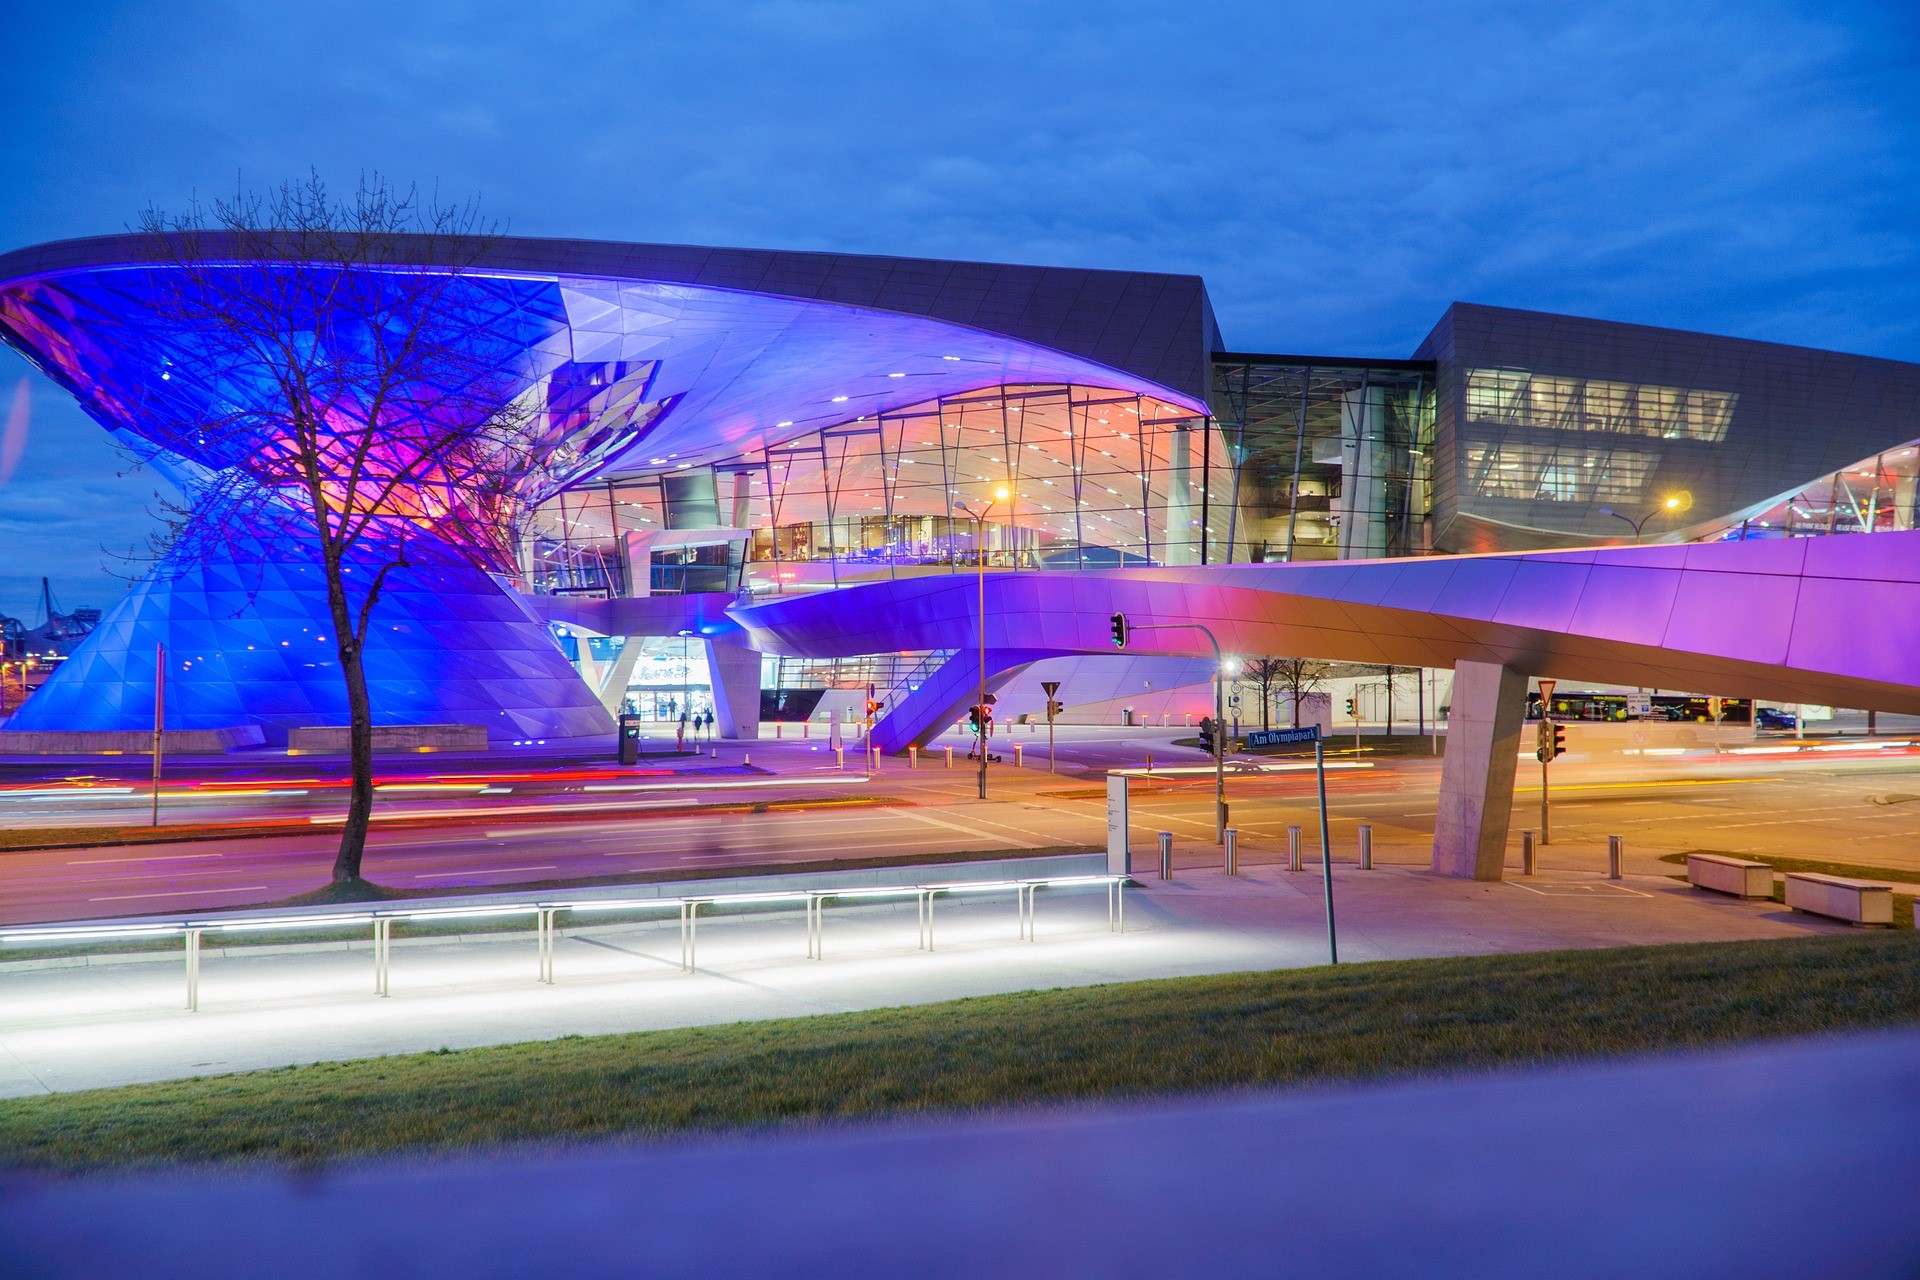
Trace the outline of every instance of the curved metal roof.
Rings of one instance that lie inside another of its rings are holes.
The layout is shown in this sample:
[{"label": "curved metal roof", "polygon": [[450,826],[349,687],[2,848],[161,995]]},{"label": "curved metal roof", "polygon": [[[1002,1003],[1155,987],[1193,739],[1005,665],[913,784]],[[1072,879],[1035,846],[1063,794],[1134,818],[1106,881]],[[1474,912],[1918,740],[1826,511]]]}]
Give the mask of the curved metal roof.
[{"label": "curved metal roof", "polygon": [[[467,243],[460,271],[497,289],[530,354],[530,378],[548,377],[561,366],[645,367],[643,427],[614,451],[600,450],[592,474],[619,473],[671,455],[679,461],[739,454],[821,426],[1005,383],[1079,383],[1153,395],[1205,412],[1209,353],[1218,333],[1199,277],[776,251],[504,238]],[[109,429],[138,431],[135,390],[157,387],[160,345],[113,332],[137,306],[142,274],[165,270],[161,240],[134,234],[59,242],[0,255],[0,333],[69,387]],[[202,258],[242,266],[298,269],[297,258],[211,234],[197,246]],[[446,267],[446,239],[398,236],[379,260],[395,269]],[[191,347],[191,334],[170,334],[166,345]]]}]

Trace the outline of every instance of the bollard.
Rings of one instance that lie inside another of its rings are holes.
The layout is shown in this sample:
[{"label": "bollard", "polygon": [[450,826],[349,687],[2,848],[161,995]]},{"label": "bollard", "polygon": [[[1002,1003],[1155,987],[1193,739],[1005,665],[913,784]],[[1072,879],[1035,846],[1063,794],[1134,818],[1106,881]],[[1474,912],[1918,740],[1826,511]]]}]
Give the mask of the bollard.
[{"label": "bollard", "polygon": [[910,769],[917,769],[917,754],[918,750],[917,746],[910,745],[908,751]]},{"label": "bollard", "polygon": [[804,740],[810,738],[810,721],[802,721],[802,736]]},{"label": "bollard", "polygon": [[954,759],[953,748],[950,744],[945,747],[946,765],[947,770],[954,768]]},{"label": "bollard", "polygon": [[780,740],[783,735],[783,723],[776,721],[774,724],[776,740]]},{"label": "bollard", "polygon": [[844,747],[834,747],[836,758],[836,767],[840,769],[844,769],[845,765],[844,757],[845,753]]},{"label": "bollard", "polygon": [[1016,768],[1023,767],[1023,752],[1024,744],[1019,744],[1014,744],[1015,764]]},{"label": "bollard", "polygon": [[1608,879],[1621,880],[1624,852],[1624,841],[1622,836],[1611,834],[1608,838]]},{"label": "bollard", "polygon": [[1229,827],[1224,830],[1224,871],[1227,876],[1237,876],[1237,829]]},{"label": "bollard", "polygon": [[1163,831],[1158,833],[1160,853],[1160,879],[1169,881],[1172,877],[1172,833]]},{"label": "bollard", "polygon": [[1288,870],[1298,872],[1302,870],[1301,839],[1302,835],[1302,828],[1297,825],[1290,825],[1287,829],[1288,855]]},{"label": "bollard", "polygon": [[1370,824],[1361,824],[1358,829],[1358,847],[1359,869],[1364,870],[1370,870],[1373,866],[1372,831]]},{"label": "bollard", "polygon": [[1524,829],[1521,833],[1522,876],[1530,876],[1534,875],[1536,855],[1536,840],[1535,831],[1531,829]]},{"label": "bollard", "polygon": [[1152,756],[1149,752],[1146,756],[1145,772],[1149,774],[1152,772],[1153,762]]},{"label": "bollard", "polygon": [[750,767],[751,763],[750,753],[743,753],[742,764],[743,767]]}]

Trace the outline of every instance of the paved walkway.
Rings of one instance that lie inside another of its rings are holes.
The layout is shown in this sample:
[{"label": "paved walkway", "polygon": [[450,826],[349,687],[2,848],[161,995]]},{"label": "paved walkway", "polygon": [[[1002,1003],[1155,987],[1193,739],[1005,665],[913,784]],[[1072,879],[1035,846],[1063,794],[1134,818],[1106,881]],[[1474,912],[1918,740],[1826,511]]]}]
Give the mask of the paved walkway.
[{"label": "paved walkway", "polygon": [[[407,1052],[863,1009],[1031,989],[1325,963],[1327,951],[1320,876],[1262,867],[1232,880],[1214,871],[1190,871],[1128,892],[1124,933],[1110,932],[1104,891],[1064,889],[1039,895],[1036,942],[1019,942],[1012,895],[945,900],[939,909],[935,952],[919,951],[914,904],[827,907],[824,961],[808,961],[800,911],[717,918],[701,924],[697,974],[681,973],[676,922],[567,928],[556,952],[557,984],[538,984],[533,931],[394,943],[390,999],[374,997],[369,945],[208,951],[202,957],[200,1013],[185,1012],[183,966],[178,955],[82,967],[0,966],[0,1097]],[[1845,928],[1786,914],[1783,908],[1697,893],[1662,877],[1634,877],[1611,883],[1586,873],[1555,871],[1529,881],[1488,884],[1445,879],[1403,866],[1369,871],[1335,865],[1335,889],[1341,960],[1355,961],[1701,940],[1784,937]]]}]

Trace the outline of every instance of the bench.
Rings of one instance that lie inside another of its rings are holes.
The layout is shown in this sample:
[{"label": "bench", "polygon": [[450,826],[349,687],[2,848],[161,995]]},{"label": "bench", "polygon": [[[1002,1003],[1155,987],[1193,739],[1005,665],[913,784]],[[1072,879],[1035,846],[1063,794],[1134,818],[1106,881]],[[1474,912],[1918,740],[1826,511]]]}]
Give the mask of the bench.
[{"label": "bench", "polygon": [[1792,872],[1785,875],[1785,901],[1791,909],[1848,921],[1858,925],[1892,925],[1892,890],[1888,884],[1815,873]]},{"label": "bench", "polygon": [[1742,898],[1771,898],[1774,870],[1769,864],[1727,856],[1701,853],[1689,853],[1687,857],[1687,878],[1692,887],[1729,894]]}]

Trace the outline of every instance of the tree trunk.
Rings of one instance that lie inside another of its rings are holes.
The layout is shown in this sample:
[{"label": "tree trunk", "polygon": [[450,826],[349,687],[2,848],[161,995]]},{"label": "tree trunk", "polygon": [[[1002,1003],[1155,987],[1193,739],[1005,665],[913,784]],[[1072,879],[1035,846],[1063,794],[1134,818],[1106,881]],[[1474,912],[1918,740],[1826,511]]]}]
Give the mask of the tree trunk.
[{"label": "tree trunk", "polygon": [[330,609],[334,622],[337,651],[346,688],[349,713],[350,777],[349,807],[331,877],[333,885],[352,885],[362,882],[361,869],[373,802],[370,702],[363,663],[363,651],[353,632],[343,579],[338,565],[326,565]]},{"label": "tree trunk", "polygon": [[1386,737],[1391,738],[1393,730],[1394,694],[1394,668],[1390,666],[1386,668],[1386,710],[1385,731]]}]

